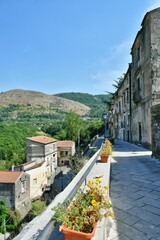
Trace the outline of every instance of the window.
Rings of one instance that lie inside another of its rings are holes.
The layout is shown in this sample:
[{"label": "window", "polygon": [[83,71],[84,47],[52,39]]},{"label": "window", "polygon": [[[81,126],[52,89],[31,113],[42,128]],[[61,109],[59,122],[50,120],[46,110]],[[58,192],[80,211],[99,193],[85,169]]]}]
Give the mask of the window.
[{"label": "window", "polygon": [[129,92],[127,88],[127,104],[129,100]]},{"label": "window", "polygon": [[53,146],[53,152],[56,148],[55,144],[54,143]]},{"label": "window", "polygon": [[127,124],[128,126],[130,122],[130,115],[128,115]]},{"label": "window", "polygon": [[119,100],[119,112],[121,112],[121,102]]},{"label": "window", "polygon": [[33,179],[33,185],[36,185],[37,183],[37,178]]},{"label": "window", "polygon": [[123,94],[123,102],[125,106],[125,91]]},{"label": "window", "polygon": [[137,84],[138,90],[141,90],[140,83],[140,78],[137,78]]},{"label": "window", "polygon": [[124,114],[124,120],[123,127],[125,128],[126,123],[126,119]]},{"label": "window", "polygon": [[21,193],[24,193],[26,190],[26,181],[22,181],[21,184]]},{"label": "window", "polygon": [[141,58],[141,46],[139,46],[137,50],[137,60],[139,61]]}]

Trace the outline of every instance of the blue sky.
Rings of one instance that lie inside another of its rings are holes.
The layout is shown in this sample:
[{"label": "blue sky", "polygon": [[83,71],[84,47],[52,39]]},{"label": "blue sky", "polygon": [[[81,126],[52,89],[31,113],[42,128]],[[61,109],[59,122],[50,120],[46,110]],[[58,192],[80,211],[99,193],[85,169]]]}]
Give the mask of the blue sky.
[{"label": "blue sky", "polygon": [[128,64],[131,60],[130,55],[130,50],[137,33],[140,29],[142,20],[146,12],[160,6],[160,0],[60,0],[0,0],[0,91],[7,91],[13,89],[22,89],[40,91],[48,94],[52,94],[64,92],[80,92],[94,94],[104,94],[108,91],[115,92],[112,83],[127,71]]}]

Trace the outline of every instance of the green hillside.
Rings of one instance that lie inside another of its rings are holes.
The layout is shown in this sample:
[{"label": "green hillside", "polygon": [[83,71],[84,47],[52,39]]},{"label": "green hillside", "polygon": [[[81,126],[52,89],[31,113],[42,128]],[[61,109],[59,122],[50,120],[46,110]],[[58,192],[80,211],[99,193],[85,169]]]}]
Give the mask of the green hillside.
[{"label": "green hillside", "polygon": [[38,130],[36,126],[33,126],[29,124],[23,123],[12,124],[0,123],[0,169],[3,169],[3,165],[5,168],[9,168],[12,164],[16,165],[20,164],[24,162],[26,158],[26,138],[29,137],[33,136],[38,135]]},{"label": "green hillside", "polygon": [[26,90],[17,89],[4,92],[0,92],[0,122],[10,123],[17,122],[25,122],[38,125],[48,124],[54,121],[62,121],[64,118],[67,112],[73,111],[81,116],[87,116],[90,111],[89,107],[79,102],[76,102],[66,98],[62,98],[51,95],[45,94],[41,92]]},{"label": "green hillside", "polygon": [[80,93],[71,92],[67,93],[62,93],[56,94],[54,95],[63,98],[69,99],[83,104],[90,107],[91,108],[90,115],[92,117],[101,117],[102,113],[107,111],[107,106],[106,102],[110,99],[110,95],[109,94],[103,95],[93,95],[85,93]]}]

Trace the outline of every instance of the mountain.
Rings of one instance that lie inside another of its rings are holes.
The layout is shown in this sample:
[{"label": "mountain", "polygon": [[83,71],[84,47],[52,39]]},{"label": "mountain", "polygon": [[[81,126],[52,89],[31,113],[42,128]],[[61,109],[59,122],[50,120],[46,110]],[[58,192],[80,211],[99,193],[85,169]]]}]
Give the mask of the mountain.
[{"label": "mountain", "polygon": [[77,114],[81,115],[85,115],[90,111],[89,107],[81,103],[59,97],[58,96],[48,95],[44,93],[35,91],[22,90],[16,89],[17,90],[12,90],[5,92],[1,92],[0,95],[0,106],[2,107],[6,107],[10,105],[20,105],[33,110],[36,112],[39,112],[48,113],[52,110],[56,110],[57,109],[61,111],[67,112],[71,110],[75,111]]},{"label": "mountain", "polygon": [[90,115],[96,117],[101,117],[102,113],[106,112],[107,110],[107,106],[106,102],[109,101],[110,97],[110,94],[94,95],[86,93],[80,93],[71,92],[67,93],[61,93],[53,95],[56,96],[63,98],[68,99],[78,102],[79,102],[86,105],[86,106],[90,107],[91,111],[90,110]]}]

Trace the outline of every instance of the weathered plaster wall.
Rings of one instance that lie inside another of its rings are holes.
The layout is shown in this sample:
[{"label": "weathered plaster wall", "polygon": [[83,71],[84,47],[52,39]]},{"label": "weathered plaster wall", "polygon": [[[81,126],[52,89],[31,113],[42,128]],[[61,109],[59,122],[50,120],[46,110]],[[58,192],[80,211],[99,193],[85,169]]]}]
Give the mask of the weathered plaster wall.
[{"label": "weathered plaster wall", "polygon": [[[145,147],[151,149],[151,116],[150,111],[152,95],[152,91],[151,68],[151,33],[150,14],[144,20],[142,28],[138,34],[133,45],[132,50],[132,67],[131,80],[132,104],[132,119],[131,123],[132,137],[132,142],[137,144],[138,143],[142,144]],[[140,130],[141,127],[141,132]]]},{"label": "weathered plaster wall", "polygon": [[152,76],[151,74],[152,82],[152,87],[153,101],[153,105],[160,104],[160,9],[157,9],[155,12],[154,10],[151,16],[152,21],[151,22],[151,34],[152,52],[151,58],[152,70]]}]

